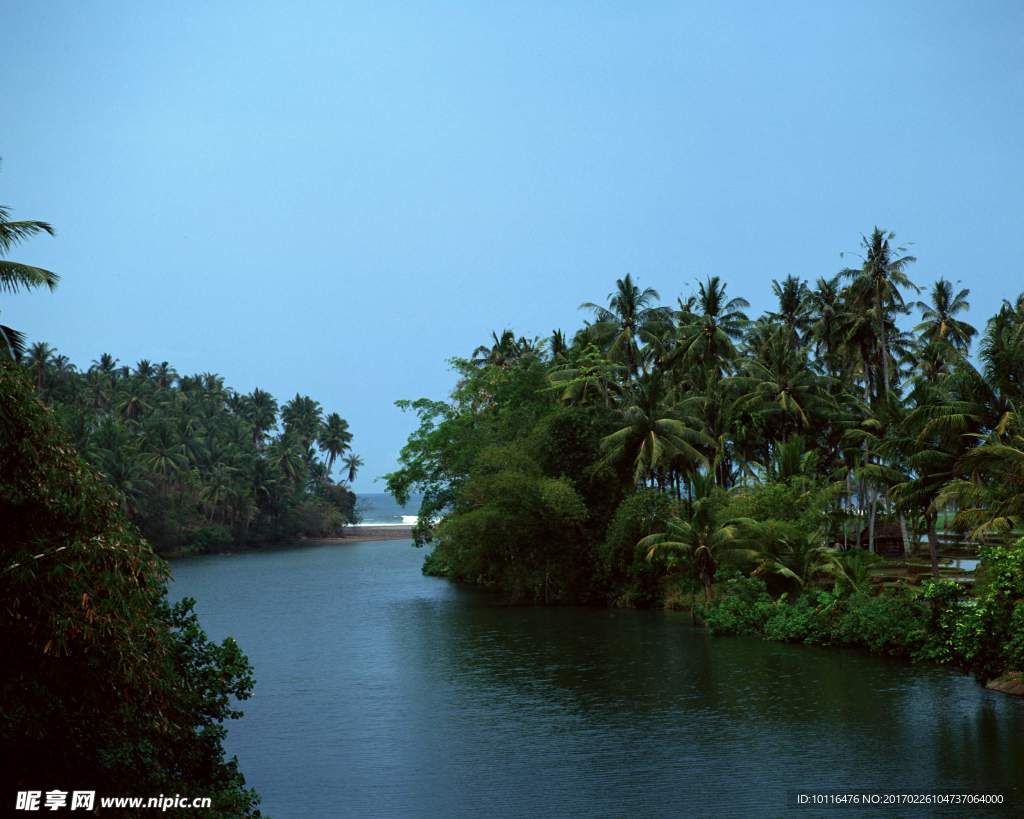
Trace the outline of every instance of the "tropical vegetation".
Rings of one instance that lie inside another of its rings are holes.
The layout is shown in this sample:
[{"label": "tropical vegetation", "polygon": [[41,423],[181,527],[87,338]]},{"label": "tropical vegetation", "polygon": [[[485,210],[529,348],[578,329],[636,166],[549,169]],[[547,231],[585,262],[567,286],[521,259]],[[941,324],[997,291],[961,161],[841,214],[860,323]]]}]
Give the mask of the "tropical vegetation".
[{"label": "tropical vegetation", "polygon": [[355,494],[350,490],[362,460],[351,451],[352,434],[347,421],[336,412],[325,413],[319,402],[300,393],[282,404],[262,388],[242,394],[226,386],[222,377],[211,373],[180,375],[170,363],[141,360],[129,367],[104,353],[82,371],[44,341],[26,346],[19,359],[44,403],[50,406],[78,452],[118,491],[122,511],[160,553],[211,550],[286,541],[304,536],[337,536],[355,517]]},{"label": "tropical vegetation", "polygon": [[[621,605],[689,605],[716,629],[822,642],[849,642],[859,633],[870,647],[954,662],[990,675],[1018,662],[1019,654],[970,648],[964,634],[981,628],[1004,648],[1024,640],[1024,583],[1006,565],[1018,565],[1024,496],[1024,296],[1005,302],[980,333],[967,321],[970,291],[941,277],[924,293],[912,279],[915,260],[890,232],[876,228],[863,237],[851,265],[810,282],[791,275],[772,282],[773,309],[751,317],[748,302],[713,275],[671,305],[626,274],[603,302],[581,304],[588,316],[576,333],[527,338],[506,329],[453,365],[459,378],[449,400],[399,401],[420,419],[387,483],[400,502],[414,492],[423,494],[416,543],[432,545],[425,571],[492,588],[523,600]],[[978,554],[982,565],[974,577],[950,582],[944,551]],[[960,635],[941,652],[921,636],[945,633]],[[1003,608],[984,606],[999,576]],[[977,612],[998,610],[981,626]]]},{"label": "tropical vegetation", "polygon": [[167,598],[168,565],[152,551],[123,513],[124,496],[77,454],[53,413],[42,405],[27,374],[9,363],[0,363],[0,584],[0,745],[4,750],[4,781],[11,792],[45,785],[107,794],[199,794],[212,800],[212,808],[193,812],[200,816],[259,816],[257,794],[246,786],[235,759],[224,756],[225,721],[242,715],[236,704],[250,697],[253,686],[251,667],[234,640],[211,643],[199,625],[190,599],[172,605]]}]

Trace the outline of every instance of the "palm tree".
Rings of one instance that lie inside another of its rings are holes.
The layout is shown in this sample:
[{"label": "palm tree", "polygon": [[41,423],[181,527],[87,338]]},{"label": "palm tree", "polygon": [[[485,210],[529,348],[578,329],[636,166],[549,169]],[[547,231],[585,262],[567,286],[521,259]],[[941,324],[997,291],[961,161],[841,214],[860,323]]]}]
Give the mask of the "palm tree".
[{"label": "palm tree", "polygon": [[500,337],[493,330],[491,334],[493,342],[491,346],[481,345],[474,350],[471,360],[478,366],[492,366],[503,367],[516,358],[519,352],[516,345],[515,333],[511,330],[505,328]]},{"label": "palm tree", "polygon": [[255,388],[247,397],[247,401],[244,404],[243,415],[252,427],[254,444],[260,445],[277,422],[278,404],[275,398],[270,393],[259,388]]},{"label": "palm tree", "polygon": [[839,355],[842,344],[842,335],[840,331],[842,321],[840,315],[845,308],[843,301],[839,275],[827,279],[822,277],[817,280],[815,289],[809,292],[808,297],[810,320],[809,336],[812,340],[816,357],[824,364],[825,371],[831,375],[837,375],[839,370]]},{"label": "palm tree", "polygon": [[[0,205],[0,292],[15,293],[19,291],[45,287],[52,291],[59,283],[59,276],[49,270],[17,262],[4,258],[11,249],[26,240],[41,233],[54,235],[54,228],[46,222],[33,220],[23,221],[14,221],[10,219],[10,208]],[[18,360],[24,351],[25,339],[23,333],[0,323],[0,338],[3,342],[0,354],[9,355],[11,359]]]},{"label": "palm tree", "polygon": [[596,321],[589,327],[594,339],[603,344],[611,360],[626,364],[628,379],[634,379],[639,374],[641,363],[641,344],[645,342],[657,324],[668,321],[668,311],[655,305],[660,296],[653,288],[640,289],[627,272],[624,278],[616,280],[615,290],[608,294],[608,307],[589,302],[582,303],[579,308],[593,311]]},{"label": "palm tree", "polygon": [[143,359],[138,361],[135,368],[135,375],[143,379],[148,380],[154,376],[155,368],[151,362],[147,359]]},{"label": "palm tree", "polygon": [[743,298],[728,299],[725,285],[718,276],[713,276],[698,285],[698,293],[679,306],[680,337],[678,346],[664,357],[664,362],[669,368],[679,364],[695,370],[698,383],[704,388],[710,381],[720,379],[723,373],[730,368],[738,354],[734,342],[741,338],[749,320],[742,310],[750,304]]},{"label": "palm tree", "polygon": [[171,387],[177,379],[177,373],[167,360],[157,365],[154,372],[154,379],[159,387],[163,389]]},{"label": "palm tree", "polygon": [[550,340],[550,349],[552,360],[556,359],[567,354],[569,348],[564,331],[557,329],[553,331]]},{"label": "palm tree", "polygon": [[747,547],[749,530],[757,524],[747,517],[719,522],[715,513],[714,488],[709,478],[695,481],[696,493],[691,505],[691,513],[688,520],[676,515],[670,518],[665,532],[652,534],[638,541],[637,547],[646,550],[649,561],[659,554],[690,556],[694,560],[698,576],[703,586],[706,602],[710,603],[715,572],[722,560],[732,557],[751,557],[751,552]]},{"label": "palm tree", "polygon": [[601,441],[606,454],[605,461],[609,463],[624,462],[632,465],[634,482],[639,483],[647,479],[655,479],[660,483],[664,483],[664,470],[673,459],[681,457],[694,466],[706,463],[706,458],[697,447],[711,446],[713,442],[699,429],[694,419],[677,410],[669,409],[664,401],[663,377],[656,371],[642,379],[634,388],[628,404],[619,411],[620,427]]},{"label": "palm tree", "polygon": [[588,342],[585,346],[575,348],[549,370],[548,377],[553,389],[559,390],[561,400],[568,403],[586,403],[593,399],[598,399],[607,407],[611,407],[613,399],[621,393],[620,385],[624,380],[626,369],[624,365],[609,361],[595,344]]},{"label": "palm tree", "polygon": [[521,336],[517,340],[512,330],[505,329],[499,337],[495,332],[491,333],[493,343],[490,347],[483,345],[476,348],[471,359],[472,363],[478,367],[489,366],[495,366],[501,368],[507,368],[517,361],[525,358],[538,356],[542,348],[543,342],[536,338],[531,340]]},{"label": "palm tree", "polygon": [[303,450],[296,446],[295,441],[286,435],[282,436],[273,441],[268,450],[270,464],[285,481],[297,487],[304,483],[307,473],[306,463],[303,457]]},{"label": "palm tree", "polygon": [[919,301],[915,305],[922,310],[922,322],[914,327],[914,331],[920,334],[924,342],[933,344],[945,342],[961,353],[966,354],[969,348],[971,340],[977,333],[976,328],[966,322],[960,320],[955,317],[971,307],[967,299],[970,291],[965,288],[954,294],[952,283],[940,277],[934,284],[930,296],[930,303]]},{"label": "palm tree", "polygon": [[906,268],[916,260],[914,256],[904,255],[906,248],[893,246],[894,234],[875,227],[869,237],[862,235],[863,261],[861,268],[844,270],[842,274],[851,279],[851,300],[855,308],[859,308],[873,320],[881,365],[884,393],[887,398],[891,387],[890,358],[890,339],[892,332],[892,316],[897,313],[907,313],[908,309],[901,293],[901,288],[918,289],[906,274]]},{"label": "palm tree", "polygon": [[955,501],[960,508],[954,519],[954,526],[966,528],[973,537],[984,538],[1012,533],[1024,523],[1024,434],[1013,432],[1005,442],[994,433],[984,440],[983,444],[967,452],[957,463],[957,469],[966,476],[944,485],[937,502]]},{"label": "palm tree", "polygon": [[44,342],[37,342],[29,348],[24,364],[27,370],[33,373],[35,383],[38,389],[42,390],[48,366],[51,364],[55,351],[50,345]]},{"label": "palm tree", "polygon": [[336,413],[330,413],[322,425],[318,437],[318,443],[321,450],[327,453],[327,472],[328,478],[336,459],[344,454],[349,448],[352,438],[348,422]]},{"label": "palm tree", "polygon": [[729,380],[740,393],[736,408],[753,413],[770,432],[769,438],[787,438],[790,434],[811,428],[813,418],[826,414],[830,403],[824,388],[827,379],[814,373],[802,348],[793,345],[791,331],[784,326],[778,326],[758,356],[746,362],[743,374]]},{"label": "palm tree", "polygon": [[117,370],[118,359],[107,353],[102,353],[98,359],[94,359],[88,371],[98,373],[102,375],[110,376],[114,376]]},{"label": "palm tree", "polygon": [[297,393],[293,399],[285,403],[281,410],[281,416],[285,429],[285,434],[297,440],[305,450],[309,448],[319,432],[322,420],[322,410],[320,404],[308,396],[303,396]]},{"label": "palm tree", "polygon": [[364,463],[362,458],[358,455],[350,453],[343,458],[343,465],[347,472],[347,478],[350,485],[354,482],[359,469]]},{"label": "palm tree", "polygon": [[792,341],[797,344],[801,343],[811,324],[810,311],[810,292],[805,282],[798,277],[790,275],[781,282],[772,280],[772,291],[778,302],[778,312],[768,312],[768,318],[775,322],[781,322],[786,329]]}]

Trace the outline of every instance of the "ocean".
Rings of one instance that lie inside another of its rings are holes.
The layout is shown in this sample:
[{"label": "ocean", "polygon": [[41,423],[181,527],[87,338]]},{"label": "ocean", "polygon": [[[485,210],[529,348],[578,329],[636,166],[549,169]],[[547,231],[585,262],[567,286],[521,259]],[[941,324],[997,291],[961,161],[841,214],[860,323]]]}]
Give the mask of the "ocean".
[{"label": "ocean", "polygon": [[416,524],[421,498],[414,495],[405,506],[399,505],[391,495],[384,493],[357,493],[357,500],[356,511],[360,521],[358,525],[370,526],[401,525],[412,525]]}]

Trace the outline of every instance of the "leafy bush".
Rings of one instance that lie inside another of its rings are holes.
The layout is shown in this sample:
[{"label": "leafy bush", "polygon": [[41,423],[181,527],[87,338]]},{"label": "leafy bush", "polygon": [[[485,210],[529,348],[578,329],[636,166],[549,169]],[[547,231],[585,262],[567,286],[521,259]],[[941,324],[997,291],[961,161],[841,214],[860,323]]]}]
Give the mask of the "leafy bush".
[{"label": "leafy bush", "polygon": [[453,579],[489,585],[518,597],[548,600],[572,599],[589,578],[581,574],[591,563],[583,533],[588,511],[569,479],[544,477],[536,463],[516,446],[491,447],[482,452],[457,496],[457,513],[442,521],[436,529],[436,545],[430,561],[432,570],[444,566]]},{"label": "leafy bush", "polygon": [[598,548],[598,571],[608,599],[620,605],[651,606],[659,604],[663,597],[660,582],[664,573],[663,569],[647,560],[645,552],[636,545],[640,540],[650,534],[664,529],[673,511],[673,502],[663,493],[646,488],[628,496],[619,506],[612,519],[603,543]]},{"label": "leafy bush", "polygon": [[908,656],[921,647],[926,639],[930,610],[912,591],[894,591],[875,596],[860,591],[846,596],[830,592],[809,592],[791,599],[784,595],[777,600],[771,597],[763,580],[758,577],[734,577],[718,584],[716,597],[710,606],[701,608],[701,616],[714,633],[757,635],[776,641],[843,645],[866,648],[872,652]]},{"label": "leafy bush", "polygon": [[764,580],[759,577],[747,577],[736,574],[723,579],[719,571],[719,580],[716,586],[716,595],[711,604],[698,606],[698,615],[714,633],[746,635],[762,635],[773,603]]},{"label": "leafy bush", "polygon": [[909,657],[923,645],[927,636],[930,613],[928,608],[914,591],[902,589],[896,589],[876,595],[858,591],[845,598],[838,610],[831,632],[834,642],[850,646],[866,648],[872,652]]},{"label": "leafy bush", "polygon": [[790,603],[784,598],[773,602],[768,611],[768,615],[763,627],[765,637],[772,640],[784,642],[799,642],[811,644],[832,643],[831,624],[831,612],[837,601],[831,594],[823,592],[815,595],[802,595]]},{"label": "leafy bush", "polygon": [[1010,671],[1024,670],[1024,539],[1013,545],[983,547],[980,552],[979,582],[974,598],[947,601],[938,624],[949,647],[952,662],[970,671],[984,681]]}]

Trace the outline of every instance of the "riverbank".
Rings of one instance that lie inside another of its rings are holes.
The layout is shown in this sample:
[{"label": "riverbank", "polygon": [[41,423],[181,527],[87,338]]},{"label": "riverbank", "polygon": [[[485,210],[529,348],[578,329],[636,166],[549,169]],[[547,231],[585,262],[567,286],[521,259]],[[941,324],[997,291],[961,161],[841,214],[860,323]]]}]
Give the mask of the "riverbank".
[{"label": "riverbank", "polygon": [[316,543],[331,544],[341,544],[374,541],[406,540],[412,538],[412,526],[400,525],[354,525],[345,527],[341,536],[329,537],[304,537],[287,541],[263,543],[258,545],[232,545],[208,552],[184,550],[160,554],[166,560],[204,555],[247,553],[265,551],[278,551]]},{"label": "riverbank", "polygon": [[413,526],[409,525],[384,525],[380,526],[366,525],[346,526],[342,537],[324,538],[311,538],[310,541],[326,543],[351,543],[371,541],[411,539]]}]

